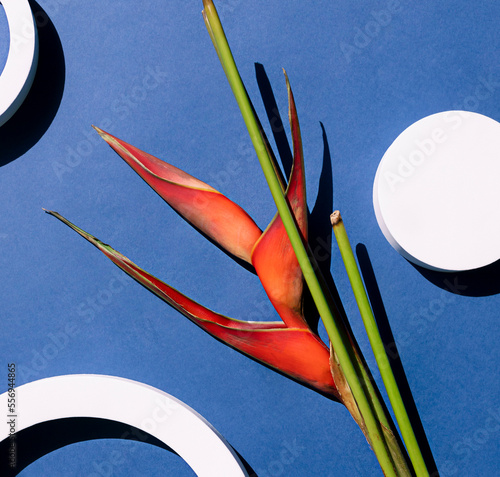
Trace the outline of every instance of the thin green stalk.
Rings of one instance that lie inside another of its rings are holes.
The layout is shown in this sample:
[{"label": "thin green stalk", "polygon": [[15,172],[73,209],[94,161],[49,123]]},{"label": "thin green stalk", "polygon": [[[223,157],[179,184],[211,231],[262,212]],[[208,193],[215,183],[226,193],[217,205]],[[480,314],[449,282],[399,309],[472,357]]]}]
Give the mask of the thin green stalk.
[{"label": "thin green stalk", "polygon": [[354,295],[379,369],[400,430],[417,477],[428,477],[429,474],[404,404],[396,381],[376,322],[370,304],[346,231],[340,212],[336,211],[331,216],[332,226]]},{"label": "thin green stalk", "polygon": [[204,16],[207,27],[231,87],[240,109],[277,208],[303,273],[305,279],[339,360],[340,365],[345,375],[365,423],[372,447],[386,476],[397,476],[394,463],[386,443],[379,423],[374,414],[370,403],[355,368],[352,346],[343,331],[341,320],[337,319],[329,306],[323,290],[317,277],[309,254],[298,230],[292,213],[287,202],[267,150],[251,104],[239,74],[217,13],[212,1],[204,0]]}]

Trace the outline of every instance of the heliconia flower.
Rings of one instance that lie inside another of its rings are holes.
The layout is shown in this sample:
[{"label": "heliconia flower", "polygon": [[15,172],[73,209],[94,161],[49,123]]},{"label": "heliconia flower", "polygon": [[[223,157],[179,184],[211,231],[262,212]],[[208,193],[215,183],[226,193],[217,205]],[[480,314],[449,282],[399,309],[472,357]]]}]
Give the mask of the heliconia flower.
[{"label": "heliconia flower", "polygon": [[[169,164],[115,137],[99,128],[95,128],[102,138],[171,206],[185,219],[231,254],[250,263],[254,268],[270,300],[282,321],[243,321],[230,318],[214,312],[199,304],[145,271],[108,245],[77,227],[56,212],[49,212],[69,226],[98,248],[112,261],[124,271],[204,330],[231,347],[275,370],[333,399],[338,399],[339,395],[330,370],[330,350],[315,332],[310,329],[304,316],[303,303],[304,281],[300,267],[278,213],[263,233],[244,210],[212,187]],[[297,114],[291,90],[287,79],[290,124],[292,131],[294,158],[293,166],[285,193],[304,241],[307,241],[307,211],[303,156]]]}]

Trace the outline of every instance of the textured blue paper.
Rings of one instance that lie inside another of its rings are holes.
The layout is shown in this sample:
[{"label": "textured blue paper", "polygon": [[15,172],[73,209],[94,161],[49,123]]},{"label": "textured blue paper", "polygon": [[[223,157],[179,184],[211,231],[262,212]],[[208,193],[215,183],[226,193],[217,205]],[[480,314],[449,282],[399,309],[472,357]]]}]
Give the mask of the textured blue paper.
[{"label": "textured blue paper", "polygon": [[[275,318],[256,277],[239,267],[177,216],[91,129],[92,123],[208,182],[242,206],[264,229],[276,212],[238,110],[203,23],[201,1],[131,2],[39,0],[39,21],[41,35],[55,27],[48,41],[63,48],[53,50],[51,74],[38,89],[51,99],[50,108],[33,109],[33,124],[19,129],[16,144],[0,130],[0,260],[2,317],[0,391],[7,389],[7,362],[17,362],[19,383],[61,374],[94,373],[122,376],[160,388],[187,403],[210,421],[261,476],[367,476],[382,475],[364,437],[344,408],[255,363],[214,340],[121,272],[91,245],[41,210],[51,208],[112,246],[145,269],[212,309],[239,319]],[[333,207],[342,211],[352,243],[366,246],[419,414],[442,476],[493,476],[499,472],[498,445],[500,435],[498,325],[500,274],[426,276],[394,252],[378,228],[372,206],[372,184],[379,160],[396,136],[414,121],[435,112],[452,109],[473,110],[500,121],[500,5],[494,2],[362,1],[279,2],[228,0],[216,3],[246,87],[268,134],[272,138],[255,75],[255,61],[264,65],[282,117],[286,123],[286,89],[281,67],[286,68],[294,91],[302,130],[310,208],[315,204],[324,151],[320,122],[324,125],[333,167]],[[193,475],[179,457],[147,444],[111,440],[83,442],[58,450],[28,467],[21,475],[81,476],[100,475],[132,476]],[[332,273],[358,339],[372,370],[374,363],[338,253],[333,246]]]}]

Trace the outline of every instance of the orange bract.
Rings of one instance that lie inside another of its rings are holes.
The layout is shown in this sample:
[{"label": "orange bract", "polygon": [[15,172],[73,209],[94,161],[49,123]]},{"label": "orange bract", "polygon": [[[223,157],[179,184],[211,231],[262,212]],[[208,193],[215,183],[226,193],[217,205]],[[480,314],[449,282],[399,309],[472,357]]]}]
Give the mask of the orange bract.
[{"label": "orange bract", "polygon": [[[309,328],[303,314],[304,279],[298,262],[280,217],[276,215],[263,233],[244,210],[212,187],[181,170],[113,136],[99,128],[95,128],[104,140],[171,206],[190,223],[217,243],[231,254],[252,264],[270,300],[282,321],[266,321],[252,322],[236,320],[214,312],[197,303],[139,267],[117,251],[79,228],[55,212],[49,212],[92,243],[120,268],[204,330],[231,347],[285,375],[334,399],[339,397],[331,372],[329,363],[330,351],[317,334]],[[292,93],[287,79],[290,124],[292,131],[294,158],[290,179],[285,193],[304,241],[307,241],[307,215],[306,194],[303,159],[299,125]]]},{"label": "orange bract", "polygon": [[95,127],[100,136],[171,206],[188,221],[218,243],[230,253],[250,263],[250,253],[255,243],[262,233],[255,223],[242,208],[210,186],[179,169]]}]

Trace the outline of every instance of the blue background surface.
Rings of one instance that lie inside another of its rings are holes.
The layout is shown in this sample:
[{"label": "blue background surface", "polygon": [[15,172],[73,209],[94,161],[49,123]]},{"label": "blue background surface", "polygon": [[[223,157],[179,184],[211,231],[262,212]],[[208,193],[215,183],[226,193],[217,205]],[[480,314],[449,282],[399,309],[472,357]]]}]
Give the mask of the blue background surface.
[{"label": "blue background surface", "polygon": [[[35,81],[35,98],[0,130],[0,265],[2,314],[0,392],[7,389],[7,362],[17,362],[19,384],[50,376],[78,373],[110,374],[140,381],[168,392],[194,408],[218,429],[260,476],[374,476],[382,473],[362,434],[344,408],[267,369],[219,343],[132,280],[116,281],[121,272],[91,245],[41,210],[51,208],[112,246],[145,269],[211,309],[239,319],[276,319],[257,278],[237,265],[176,215],[90,128],[92,123],[209,183],[243,207],[263,229],[276,212],[237,107],[201,18],[201,1],[100,2],[96,1],[40,0],[32,6],[38,13],[43,78]],[[441,110],[460,109],[476,111],[500,121],[500,4],[495,1],[358,1],[285,2],[222,0],[216,3],[240,72],[269,138],[273,138],[255,76],[255,61],[265,66],[284,123],[287,117],[286,90],[281,68],[286,67],[295,95],[302,130],[310,208],[316,201],[324,151],[320,121],[324,125],[333,167],[333,208],[341,209],[352,243],[366,246],[419,415],[442,477],[499,475],[500,402],[498,380],[499,267],[472,274],[436,275],[417,270],[392,249],[378,228],[372,205],[372,184],[379,161],[396,136],[416,120]],[[107,440],[78,443],[44,456],[21,473],[26,476],[106,475],[127,476],[194,475],[179,457],[144,443]],[[372,369],[375,365],[338,252],[333,245],[331,270],[356,336]],[[0,21],[0,40],[7,39],[6,24]],[[142,85],[148,76],[155,78],[148,90]],[[54,351],[53,336],[65,342]],[[69,325],[77,334],[65,340]],[[121,459],[109,463],[113,449]]]}]

